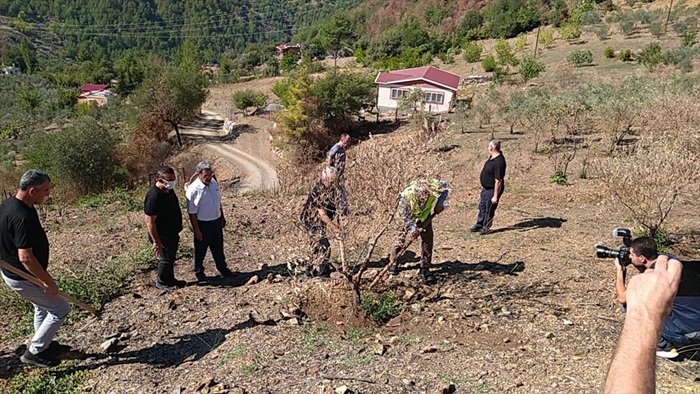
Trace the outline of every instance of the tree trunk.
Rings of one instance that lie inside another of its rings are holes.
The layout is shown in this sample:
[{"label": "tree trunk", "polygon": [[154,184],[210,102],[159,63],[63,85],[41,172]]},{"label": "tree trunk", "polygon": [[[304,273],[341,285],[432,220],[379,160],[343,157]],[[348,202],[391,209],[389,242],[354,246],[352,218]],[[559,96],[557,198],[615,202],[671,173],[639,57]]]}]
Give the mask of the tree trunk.
[{"label": "tree trunk", "polygon": [[173,127],[176,133],[176,135],[179,147],[182,147],[183,144],[182,143],[181,136],[179,131],[178,124],[175,122],[170,122],[170,123]]}]

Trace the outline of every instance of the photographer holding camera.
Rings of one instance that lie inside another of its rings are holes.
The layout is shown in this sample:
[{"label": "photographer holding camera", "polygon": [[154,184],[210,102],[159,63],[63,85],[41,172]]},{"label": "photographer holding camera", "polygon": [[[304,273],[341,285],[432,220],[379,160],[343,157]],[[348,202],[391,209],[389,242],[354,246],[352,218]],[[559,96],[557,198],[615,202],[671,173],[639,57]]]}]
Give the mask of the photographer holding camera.
[{"label": "photographer holding camera", "polygon": [[[657,356],[667,358],[674,358],[678,356],[677,349],[686,346],[694,344],[700,344],[700,297],[688,297],[678,296],[674,299],[670,314],[665,318],[661,335],[657,348]],[[629,256],[622,256],[615,258],[616,274],[616,281],[615,285],[618,300],[626,309],[627,303],[627,289],[625,285],[626,266],[631,263],[641,274],[648,269],[654,269],[659,255],[655,241],[649,237],[641,237],[629,242]],[[667,255],[669,262],[680,263],[674,256]]]}]

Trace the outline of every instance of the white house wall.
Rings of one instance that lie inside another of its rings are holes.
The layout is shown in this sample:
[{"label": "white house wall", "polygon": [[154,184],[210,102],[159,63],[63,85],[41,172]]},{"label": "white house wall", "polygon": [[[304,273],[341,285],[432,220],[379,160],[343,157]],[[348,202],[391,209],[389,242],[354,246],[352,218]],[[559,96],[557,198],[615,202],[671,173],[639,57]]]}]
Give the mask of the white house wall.
[{"label": "white house wall", "polygon": [[441,104],[433,103],[425,103],[423,109],[426,111],[430,110],[431,113],[442,113],[450,111],[450,104],[454,94],[452,91],[436,87],[426,83],[419,83],[421,84],[409,85],[383,85],[378,87],[377,107],[380,112],[394,112],[398,106],[398,100],[390,98],[392,89],[412,90],[415,87],[419,87],[426,93],[438,93],[443,94],[443,100]]}]

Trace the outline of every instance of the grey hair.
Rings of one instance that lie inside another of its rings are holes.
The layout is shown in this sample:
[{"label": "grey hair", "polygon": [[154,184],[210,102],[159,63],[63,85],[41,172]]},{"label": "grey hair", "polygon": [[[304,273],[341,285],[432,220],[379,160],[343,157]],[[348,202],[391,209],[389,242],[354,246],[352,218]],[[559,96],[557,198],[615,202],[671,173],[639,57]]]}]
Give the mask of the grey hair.
[{"label": "grey hair", "polygon": [[337,177],[337,169],[334,167],[325,167],[323,171],[322,170],[321,178],[325,180],[325,179],[329,179],[330,177],[335,178]]},{"label": "grey hair", "polygon": [[27,191],[30,187],[37,186],[41,185],[48,181],[50,181],[50,177],[44,172],[36,169],[30,169],[23,174],[20,180],[19,187],[22,191]]},{"label": "grey hair", "polygon": [[196,173],[200,173],[204,170],[212,170],[212,167],[210,163],[206,162],[199,162],[196,166]]},{"label": "grey hair", "polygon": [[157,173],[158,177],[162,177],[167,174],[168,175],[175,175],[175,173],[174,169],[168,166],[166,166],[161,168],[160,168]]},{"label": "grey hair", "polygon": [[489,146],[493,149],[499,152],[501,151],[501,144],[500,140],[496,139],[494,139],[489,142]]}]

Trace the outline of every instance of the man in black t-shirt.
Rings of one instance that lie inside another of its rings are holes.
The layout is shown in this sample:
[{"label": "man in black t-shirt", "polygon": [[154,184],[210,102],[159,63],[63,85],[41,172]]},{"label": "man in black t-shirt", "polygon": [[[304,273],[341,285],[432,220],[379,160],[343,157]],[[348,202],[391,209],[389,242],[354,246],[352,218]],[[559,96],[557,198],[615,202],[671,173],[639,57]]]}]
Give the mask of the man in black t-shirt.
[{"label": "man in black t-shirt", "polygon": [[36,170],[28,170],[21,178],[19,188],[15,196],[9,198],[0,205],[0,258],[10,265],[38,279],[43,285],[37,285],[7,270],[2,269],[2,276],[7,285],[21,297],[32,303],[35,309],[34,318],[34,335],[27,350],[20,358],[23,363],[44,367],[56,366],[59,362],[51,357],[49,349],[52,345],[52,340],[70,311],[70,304],[58,295],[59,289],[47,270],[49,258],[49,242],[34,205],[42,203],[50,194],[50,178],[43,172]]},{"label": "man in black t-shirt", "polygon": [[[314,262],[318,264],[318,275],[324,277],[330,277],[330,272],[329,260],[330,258],[330,244],[327,233],[329,227],[336,237],[340,232],[339,227],[333,222],[339,203],[338,190],[336,186],[337,170],[332,167],[326,167],[323,171],[320,179],[309,194],[302,210],[300,217],[301,221],[310,237],[313,249]],[[307,275],[311,275],[313,271],[313,262],[306,267]]]},{"label": "man in black t-shirt", "polygon": [[158,178],[155,184],[150,188],[145,197],[144,210],[149,239],[152,244],[152,248],[158,259],[157,287],[164,290],[174,290],[178,287],[184,287],[186,281],[176,280],[174,276],[174,264],[179,242],[179,234],[182,229],[182,214],[178,199],[174,190],[176,177],[174,170],[170,167],[165,167],[157,172]]},{"label": "man in black t-shirt", "polygon": [[469,230],[472,232],[480,232],[482,235],[488,233],[490,228],[499,202],[504,190],[504,179],[506,171],[506,162],[502,153],[499,140],[494,139],[489,142],[488,148],[489,150],[489,158],[484,165],[480,175],[480,181],[482,186],[482,190],[480,195],[479,212],[476,224]]}]

